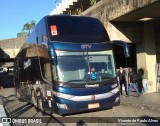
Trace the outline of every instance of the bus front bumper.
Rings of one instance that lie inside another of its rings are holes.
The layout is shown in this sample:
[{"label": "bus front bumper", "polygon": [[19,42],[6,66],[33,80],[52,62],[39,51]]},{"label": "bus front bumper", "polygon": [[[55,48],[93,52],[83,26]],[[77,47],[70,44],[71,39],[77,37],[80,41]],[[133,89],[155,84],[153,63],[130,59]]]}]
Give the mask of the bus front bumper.
[{"label": "bus front bumper", "polygon": [[56,103],[54,103],[54,108],[55,113],[60,114],[60,115],[76,113],[88,111],[99,110],[110,108],[112,108],[112,107],[120,105],[120,100],[119,91],[118,93],[108,98],[104,99],[97,100],[85,101],[72,101],[64,99],[59,98],[55,99]]}]

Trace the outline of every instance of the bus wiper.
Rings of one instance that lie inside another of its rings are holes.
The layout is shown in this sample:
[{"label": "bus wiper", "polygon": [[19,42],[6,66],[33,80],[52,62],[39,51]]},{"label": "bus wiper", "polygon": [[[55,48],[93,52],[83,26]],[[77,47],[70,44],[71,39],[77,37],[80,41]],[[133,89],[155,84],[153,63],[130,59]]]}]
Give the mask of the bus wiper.
[{"label": "bus wiper", "polygon": [[103,79],[101,80],[106,79],[111,79],[112,77],[100,76],[100,79]]},{"label": "bus wiper", "polygon": [[[91,73],[90,63],[88,53],[87,51],[87,65],[89,69],[89,72]],[[88,74],[90,75],[89,79],[90,79],[89,81],[91,81],[91,75],[92,74]]]},{"label": "bus wiper", "polygon": [[63,86],[69,83],[74,82],[80,82],[85,80],[71,80],[66,82],[63,84]]}]

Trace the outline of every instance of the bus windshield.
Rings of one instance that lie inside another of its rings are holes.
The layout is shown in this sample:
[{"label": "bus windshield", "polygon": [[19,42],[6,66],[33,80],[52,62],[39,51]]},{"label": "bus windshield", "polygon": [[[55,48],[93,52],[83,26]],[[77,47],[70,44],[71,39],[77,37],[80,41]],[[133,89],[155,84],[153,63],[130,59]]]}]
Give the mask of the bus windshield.
[{"label": "bus windshield", "polygon": [[53,16],[52,17],[48,17],[47,19],[49,34],[50,41],[57,41],[66,42],[87,43],[100,42],[104,42],[109,41],[109,38],[107,33],[104,27],[100,21],[94,18],[89,17],[75,16],[55,16],[57,17]]},{"label": "bus windshield", "polygon": [[56,51],[57,57],[57,65],[58,81],[63,82],[69,82],[67,81],[73,82],[84,83],[82,82],[102,81],[110,79],[116,76],[115,73],[115,65],[114,63],[112,50],[107,50],[109,51],[88,52],[79,52],[61,51]]}]

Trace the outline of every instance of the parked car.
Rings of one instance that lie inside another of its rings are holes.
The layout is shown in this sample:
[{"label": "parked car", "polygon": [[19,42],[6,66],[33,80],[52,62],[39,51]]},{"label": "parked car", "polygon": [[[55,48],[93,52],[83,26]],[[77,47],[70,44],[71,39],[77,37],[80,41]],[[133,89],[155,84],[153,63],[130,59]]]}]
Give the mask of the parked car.
[{"label": "parked car", "polygon": [[6,69],[2,67],[0,67],[0,73],[5,73],[6,71]]},{"label": "parked car", "polygon": [[14,68],[9,68],[9,70],[5,67],[0,66],[0,88],[9,88],[14,87],[13,74],[12,75],[13,71],[12,73],[13,69]]},{"label": "parked car", "polygon": [[14,68],[15,67],[11,66],[7,68],[7,72],[8,74],[13,76],[14,72],[13,74]]}]

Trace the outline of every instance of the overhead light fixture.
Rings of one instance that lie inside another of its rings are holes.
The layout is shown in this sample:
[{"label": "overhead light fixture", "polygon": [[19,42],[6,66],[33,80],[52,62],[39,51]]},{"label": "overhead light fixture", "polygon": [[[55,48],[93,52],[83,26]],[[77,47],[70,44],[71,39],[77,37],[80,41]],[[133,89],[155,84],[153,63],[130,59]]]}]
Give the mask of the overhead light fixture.
[{"label": "overhead light fixture", "polygon": [[147,17],[139,19],[139,21],[148,21],[154,19],[152,18]]}]

